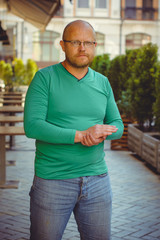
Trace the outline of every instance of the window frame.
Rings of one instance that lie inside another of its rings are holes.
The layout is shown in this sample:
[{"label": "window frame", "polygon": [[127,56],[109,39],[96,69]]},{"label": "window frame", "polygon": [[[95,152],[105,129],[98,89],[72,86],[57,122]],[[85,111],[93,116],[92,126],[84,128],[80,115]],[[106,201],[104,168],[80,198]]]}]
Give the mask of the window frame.
[{"label": "window frame", "polygon": [[[60,35],[59,33],[54,31],[47,30],[43,32],[37,31],[33,33],[33,41],[32,39],[33,47],[33,55],[35,50],[34,51],[35,46],[33,45],[37,45],[36,49],[40,49],[39,55],[33,56],[33,59],[36,61],[46,62],[55,61],[54,59],[53,61],[53,56],[56,56],[53,53],[53,48],[55,47],[54,43],[56,39],[60,37]],[[48,45],[49,49],[48,54],[49,52],[49,58],[47,60],[44,58],[43,57],[44,48],[46,44]],[[45,34],[48,34],[48,36],[46,35],[45,37]],[[59,56],[59,53],[58,54]],[[58,59],[57,60],[58,62]]]},{"label": "window frame", "polygon": [[[147,43],[151,42],[151,36],[151,35],[144,33],[129,33],[131,34],[127,34],[125,37],[125,47],[127,50],[140,48],[141,47]],[[146,40],[148,40],[145,38],[149,37],[150,38],[147,42]],[[130,41],[131,44],[127,44],[127,40],[128,42]],[[137,38],[136,40],[136,36],[140,38],[139,39]],[[146,41],[144,44],[143,45],[143,41]],[[132,37],[129,39],[129,38],[127,39],[127,37]]]}]

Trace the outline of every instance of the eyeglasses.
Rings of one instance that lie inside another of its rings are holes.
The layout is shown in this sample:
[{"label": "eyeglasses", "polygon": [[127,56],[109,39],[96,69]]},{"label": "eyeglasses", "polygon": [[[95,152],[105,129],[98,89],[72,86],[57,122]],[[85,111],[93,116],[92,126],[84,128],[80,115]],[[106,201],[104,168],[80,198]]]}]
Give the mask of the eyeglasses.
[{"label": "eyeglasses", "polygon": [[91,47],[97,43],[94,41],[95,42],[87,41],[82,42],[78,40],[67,41],[69,40],[64,40],[62,41],[70,43],[73,47],[77,47],[81,45],[83,43],[84,46],[87,47]]}]

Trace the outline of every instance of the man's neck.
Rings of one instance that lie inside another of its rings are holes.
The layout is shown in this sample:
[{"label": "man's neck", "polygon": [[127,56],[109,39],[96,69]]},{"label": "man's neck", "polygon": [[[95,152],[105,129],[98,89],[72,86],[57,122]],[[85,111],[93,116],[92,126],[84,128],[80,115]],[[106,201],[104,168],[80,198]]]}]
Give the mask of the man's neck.
[{"label": "man's neck", "polygon": [[88,70],[88,66],[83,68],[78,68],[74,67],[67,63],[66,59],[65,61],[62,62],[63,67],[74,76],[78,79],[80,80],[81,79],[87,74]]}]

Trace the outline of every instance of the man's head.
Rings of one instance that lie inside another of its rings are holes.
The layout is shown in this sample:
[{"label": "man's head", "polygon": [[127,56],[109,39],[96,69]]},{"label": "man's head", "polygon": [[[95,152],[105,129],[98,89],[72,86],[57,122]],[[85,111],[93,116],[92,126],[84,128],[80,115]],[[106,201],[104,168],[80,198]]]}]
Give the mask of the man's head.
[{"label": "man's head", "polygon": [[68,24],[65,28],[63,34],[62,39],[60,42],[62,49],[65,53],[67,63],[73,67],[78,68],[84,68],[88,66],[92,61],[94,57],[95,53],[95,48],[97,44],[96,41],[96,36],[95,32],[93,28],[88,22],[80,20],[76,20]]}]

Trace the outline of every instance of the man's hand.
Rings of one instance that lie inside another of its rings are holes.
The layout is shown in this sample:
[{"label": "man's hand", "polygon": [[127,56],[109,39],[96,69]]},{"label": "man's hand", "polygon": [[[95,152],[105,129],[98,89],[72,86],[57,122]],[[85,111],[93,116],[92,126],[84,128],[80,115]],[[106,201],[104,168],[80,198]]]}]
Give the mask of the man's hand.
[{"label": "man's hand", "polygon": [[107,125],[98,125],[98,124],[91,127],[84,131],[76,131],[75,142],[81,142],[83,145],[88,146],[98,145],[100,143],[105,140],[108,135],[110,135],[118,130],[115,126]]},{"label": "man's hand", "polygon": [[82,144],[89,147],[90,146],[97,145],[103,141],[104,141],[105,137],[103,137],[97,138],[97,139],[92,136],[92,134],[88,133],[84,136],[83,135],[83,140],[81,142]]},{"label": "man's hand", "polygon": [[107,136],[112,134],[112,133],[117,131],[118,130],[115,126],[107,125],[103,125],[105,124],[99,125],[97,124],[89,128],[85,131],[88,134],[89,133],[96,139],[105,137],[106,139]]}]

